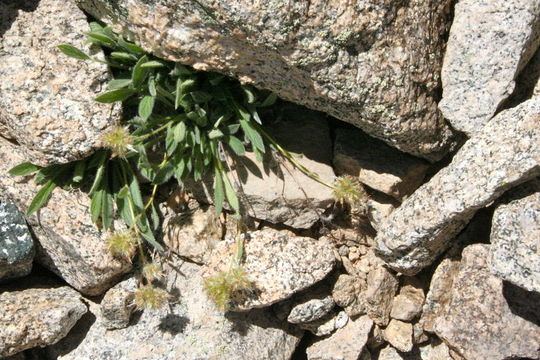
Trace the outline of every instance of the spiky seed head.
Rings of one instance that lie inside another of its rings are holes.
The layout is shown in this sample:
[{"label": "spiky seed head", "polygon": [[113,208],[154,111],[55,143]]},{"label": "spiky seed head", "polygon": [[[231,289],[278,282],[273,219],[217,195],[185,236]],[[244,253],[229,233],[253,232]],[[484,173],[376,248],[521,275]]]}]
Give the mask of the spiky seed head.
[{"label": "spiky seed head", "polygon": [[135,250],[137,242],[137,237],[132,231],[128,230],[126,231],[118,231],[114,232],[107,238],[106,242],[108,249],[112,256],[122,258],[129,260],[133,257]]},{"label": "spiky seed head", "polygon": [[162,308],[167,302],[169,298],[169,294],[165,290],[155,287],[151,285],[144,285],[136,290],[134,296],[134,303],[138,309],[144,309],[150,309],[149,310]]},{"label": "spiky seed head", "polygon": [[115,125],[103,133],[101,140],[104,147],[108,148],[115,154],[120,157],[125,157],[131,145],[133,140],[128,128],[116,125]]},{"label": "spiky seed head", "polygon": [[367,199],[367,194],[357,178],[350,175],[345,175],[337,178],[334,183],[333,193],[335,198],[340,204],[347,203],[351,205],[356,205],[363,201]]},{"label": "spiky seed head", "polygon": [[215,303],[217,308],[222,311],[227,311],[232,303],[241,301],[244,296],[252,290],[253,284],[250,280],[245,270],[241,267],[235,267],[227,271],[222,271],[204,280],[204,288],[210,299]]},{"label": "spiky seed head", "polygon": [[161,278],[163,274],[160,265],[153,262],[152,263],[148,263],[143,266],[142,271],[142,276],[151,283],[153,280]]}]

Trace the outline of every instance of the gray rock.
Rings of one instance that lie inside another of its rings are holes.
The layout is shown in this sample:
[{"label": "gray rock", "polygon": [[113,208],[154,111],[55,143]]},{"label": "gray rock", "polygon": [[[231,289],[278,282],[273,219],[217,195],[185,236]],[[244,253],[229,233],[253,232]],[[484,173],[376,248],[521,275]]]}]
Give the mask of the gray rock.
[{"label": "gray rock", "polygon": [[398,320],[392,319],[384,331],[384,336],[387,341],[394,347],[399,350],[403,352],[408,352],[412,350],[413,346],[413,328],[412,324],[408,323]]},{"label": "gray rock", "polygon": [[[310,287],[325,278],[334,267],[335,259],[331,244],[327,241],[295,236],[292,232],[266,229],[249,233],[245,245],[245,257],[242,265],[253,285],[252,296],[247,297],[240,303],[232,304],[233,310],[241,311],[258,308],[266,307],[290,297],[294,294]],[[220,243],[213,252],[211,261],[205,271],[205,278],[222,271],[229,269],[232,257],[235,252],[235,243],[230,239]]]},{"label": "gray rock", "polygon": [[374,189],[400,200],[405,196],[410,195],[421,183],[424,178],[428,166],[426,162],[392,148],[381,141],[373,138],[358,130],[346,128],[338,128],[336,131],[334,147],[334,157],[333,162],[337,175],[349,174],[359,178],[360,182]]},{"label": "gray rock", "polygon": [[[97,295],[102,293],[112,286],[126,273],[132,268],[132,263],[114,258],[109,253],[105,241],[107,235],[100,232],[90,220],[90,200],[87,195],[80,192],[56,188],[46,207],[40,210],[39,217],[35,214],[29,217],[28,221],[36,236],[36,255],[35,260],[57,274],[77,290],[86,295]],[[20,147],[0,138],[0,187],[5,190],[5,195],[15,201],[21,210],[26,210],[39,188],[29,177],[14,177],[7,174],[8,170],[18,164],[28,160],[28,154]],[[122,224],[117,222],[116,228],[121,228]]]},{"label": "gray rock", "polygon": [[112,110],[111,105],[98,103],[93,100],[105,88],[104,84],[109,78],[106,65],[93,62],[85,62],[64,56],[56,46],[60,44],[69,44],[82,48],[85,39],[84,32],[90,31],[86,15],[72,2],[59,2],[52,0],[23,0],[15,2],[0,2],[0,77],[2,81],[0,85],[0,129],[3,136],[10,138],[29,149],[31,157],[26,160],[43,165],[50,163],[65,162],[79,159],[91,153],[99,144],[100,133],[111,123],[118,112]]},{"label": "gray rock", "polygon": [[90,302],[90,309],[97,318],[94,322],[78,328],[57,344],[47,349],[47,355],[51,358],[62,360],[124,360],[128,359],[151,360],[194,360],[211,359],[250,360],[289,360],[303,333],[279,321],[267,310],[255,310],[245,313],[235,313],[225,314],[217,311],[204,292],[200,266],[186,262],[174,262],[172,268],[165,269],[167,276],[167,286],[172,296],[170,304],[162,309],[147,311],[134,315],[138,317],[128,328],[107,331],[100,320],[99,305]]},{"label": "gray rock", "polygon": [[34,244],[23,214],[20,212],[15,204],[8,200],[4,201],[0,199],[0,282],[11,279],[28,275],[32,268],[32,263],[34,256]]},{"label": "gray rock", "polygon": [[463,252],[458,273],[453,282],[451,290],[451,301],[445,306],[444,310],[436,320],[434,328],[437,335],[453,349],[466,359],[483,359],[540,358],[540,326],[536,325],[539,319],[537,294],[526,292],[515,286],[506,284],[501,280],[489,272],[487,261],[490,246],[482,244],[469,245]]},{"label": "gray rock", "polygon": [[30,348],[39,346],[43,347],[56,343],[65,336],[82,316],[87,312],[87,308],[81,300],[81,296],[74,290],[65,286],[50,287],[49,283],[41,282],[24,281],[24,285],[30,284],[37,288],[26,288],[22,286],[15,288],[8,288],[0,294],[0,357],[9,356]]},{"label": "gray rock", "polygon": [[450,165],[440,171],[427,183],[423,185],[397,209],[390,216],[380,229],[376,239],[377,253],[395,270],[412,276],[430,264],[450,245],[450,241],[463,229],[478,209],[486,206],[511,187],[540,175],[540,128],[538,124],[540,117],[540,98],[534,98],[514,108],[501,112],[486,125],[481,132],[467,142],[454,157]]},{"label": "gray rock", "polygon": [[134,299],[134,293],[137,288],[137,279],[133,278],[130,278],[119,283],[107,291],[100,304],[101,308],[101,317],[103,325],[106,329],[118,329],[127,327],[129,324],[131,316],[135,308],[133,301]]},{"label": "gray rock", "polygon": [[[264,220],[274,223],[282,223],[291,227],[300,229],[309,228],[316,222],[320,220],[320,214],[333,203],[334,197],[331,188],[316,181],[296,169],[285,160],[277,162],[267,156],[262,163],[257,161],[254,153],[246,153],[247,160],[238,159],[236,170],[229,174],[231,179],[239,179],[232,184],[241,195],[240,199],[248,215],[257,219]],[[300,164],[310,171],[316,174],[326,183],[332,184],[335,176],[331,165],[332,159],[332,147],[328,124],[320,115],[308,110],[294,112],[287,121],[279,122],[267,128],[268,132],[285,148],[289,151],[303,154],[302,158],[296,159]],[[192,185],[194,192],[199,199],[209,203],[213,201],[212,186],[210,181],[206,181],[205,189],[200,189],[201,184]]]},{"label": "gray rock", "polygon": [[498,206],[494,213],[491,232],[490,263],[491,272],[501,278],[530,291],[540,292],[540,179],[528,185],[535,192],[527,196],[519,197],[507,204]]},{"label": "gray rock", "polygon": [[362,352],[367,342],[369,334],[373,326],[373,321],[367,316],[363,316],[355,320],[349,320],[347,324],[343,328],[339,329],[329,337],[318,341],[311,345],[307,349],[307,359],[312,360],[357,360]]},{"label": "gray rock", "polygon": [[350,318],[345,311],[334,311],[317,320],[307,323],[299,324],[300,328],[304,329],[309,331],[315,335],[321,337],[326,336],[331,334],[337,330],[343,328],[348,323]]},{"label": "gray rock", "polygon": [[223,232],[222,226],[214,207],[209,207],[206,209],[199,208],[193,211],[187,211],[181,214],[166,217],[163,222],[163,240],[168,250],[183,257],[188,258],[197,263],[207,263],[211,252],[221,239]]},{"label": "gray rock", "polygon": [[317,294],[313,295],[308,292],[305,296],[300,299],[296,299],[295,304],[292,308],[287,320],[289,323],[297,324],[315,321],[320,319],[329,313],[335,307],[335,302],[330,294]]},{"label": "gray rock", "polygon": [[401,287],[398,295],[394,298],[392,306],[391,317],[394,319],[406,321],[410,321],[421,314],[425,297],[422,288],[417,284],[410,282]]},{"label": "gray rock", "polygon": [[451,359],[450,350],[444,342],[432,340],[430,343],[420,346],[419,347],[420,356],[421,360],[447,360]]},{"label": "gray rock", "polygon": [[392,201],[383,198],[379,196],[371,196],[367,203],[367,215],[370,221],[371,226],[378,232],[381,226],[395,209],[400,204],[396,204]]},{"label": "gray rock", "polygon": [[439,107],[453,127],[470,135],[477,134],[495,113],[502,101],[512,94],[515,84],[514,80],[533,55],[540,44],[540,2],[527,0],[482,0],[460,0],[455,7],[455,14],[448,42],[442,71],[443,95]]},{"label": "gray rock", "polygon": [[432,3],[415,0],[402,5],[392,0],[361,2],[353,6],[347,6],[340,1],[314,0],[307,2],[291,2],[287,0],[276,0],[247,4],[239,0],[215,1],[184,1],[165,2],[156,7],[141,0],[123,0],[113,3],[103,0],[76,0],[80,5],[91,14],[138,40],[143,47],[165,58],[192,65],[196,68],[232,74],[244,82],[273,91],[283,98],[327,113],[358,126],[371,135],[382,139],[406,152],[433,159],[439,158],[448,148],[451,132],[436,109],[436,93],[440,82],[439,75],[445,43],[444,38],[450,26],[451,0],[443,0]]}]

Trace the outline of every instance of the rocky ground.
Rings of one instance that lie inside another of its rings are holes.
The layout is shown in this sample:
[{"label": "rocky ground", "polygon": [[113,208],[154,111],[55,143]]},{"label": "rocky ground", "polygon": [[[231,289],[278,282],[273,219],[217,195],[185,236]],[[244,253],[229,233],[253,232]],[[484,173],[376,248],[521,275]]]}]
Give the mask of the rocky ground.
[{"label": "rocky ground", "polygon": [[[540,2],[531,0],[453,1],[296,1],[274,0],[263,2],[166,0],[155,4],[140,0],[0,1],[0,340],[0,359],[121,360],[125,359],[352,360],[469,360],[540,359],[540,81]],[[229,312],[220,311],[204,292],[203,281],[228,265],[237,231],[231,215],[216,216],[208,186],[204,182],[189,184],[187,197],[171,184],[158,195],[163,227],[160,238],[169,250],[159,283],[170,295],[164,308],[144,311],[133,306],[138,270],[131,262],[113,257],[106,248],[104,235],[90,222],[88,196],[81,191],[56,189],[46,208],[26,218],[24,214],[37,189],[30,177],[13,177],[7,170],[26,160],[42,165],[64,163],[90,154],[99,144],[99,133],[116,122],[121,109],[93,101],[111,75],[103,64],[87,64],[63,56],[55,45],[69,43],[82,47],[90,15],[105,21],[158,55],[205,70],[216,70],[278,93],[280,97],[311,108],[285,103],[265,115],[274,120],[268,129],[286,149],[305,155],[297,161],[329,183],[342,174],[354,176],[364,185],[368,195],[358,208],[336,204],[332,191],[286,164],[256,164],[257,170],[242,177],[242,191],[248,217],[244,267],[256,292],[235,302]]]}]

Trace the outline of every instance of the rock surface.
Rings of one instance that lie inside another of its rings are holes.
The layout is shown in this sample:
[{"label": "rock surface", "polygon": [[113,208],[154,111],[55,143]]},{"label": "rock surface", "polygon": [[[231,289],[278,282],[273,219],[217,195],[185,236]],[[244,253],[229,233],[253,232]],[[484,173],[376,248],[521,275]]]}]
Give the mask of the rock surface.
[{"label": "rock surface", "polygon": [[501,278],[530,291],[540,292],[540,179],[531,183],[525,184],[534,192],[527,196],[519,197],[505,205],[498,206],[494,213],[491,232],[490,263],[491,272]]},{"label": "rock surface", "polygon": [[60,44],[69,44],[82,48],[85,39],[84,32],[90,31],[86,15],[72,2],[58,2],[54,0],[20,0],[22,1],[0,3],[0,87],[0,131],[4,137],[9,137],[28,148],[31,156],[28,160],[43,165],[48,163],[67,162],[84,157],[99,145],[99,137],[102,130],[112,123],[118,112],[112,111],[111,105],[98,103],[93,100],[101,91],[109,77],[106,66],[93,62],[85,62],[64,56],[56,46]]},{"label": "rock surface", "polygon": [[384,336],[387,341],[394,347],[400,351],[404,352],[408,352],[412,350],[413,344],[413,328],[411,324],[398,320],[392,319],[384,331]]},{"label": "rock surface", "polygon": [[287,319],[288,322],[295,324],[311,322],[320,319],[329,313],[334,307],[335,303],[331,295],[320,294],[317,296],[308,296],[307,294],[305,299],[296,300]]},{"label": "rock surface", "polygon": [[[253,285],[253,295],[247,298],[241,303],[233,304],[233,309],[242,311],[254,308],[263,308],[288,298],[294,294],[311,286],[324,279],[334,267],[335,259],[331,244],[327,241],[295,236],[292,232],[266,229],[249,233],[244,249],[245,257],[242,265]],[[210,262],[204,276],[208,277],[218,272],[227,270],[230,266],[230,262],[235,251],[234,241],[228,240],[219,244],[214,251]]]},{"label": "rock surface", "polygon": [[455,13],[442,69],[443,97],[439,106],[446,119],[450,121],[453,127],[470,135],[478,133],[494,114],[501,103],[512,94],[515,84],[514,80],[533,55],[540,44],[540,2],[527,0],[492,0],[488,1],[460,0],[455,7]]},{"label": "rock surface", "polygon": [[[72,286],[85,295],[97,295],[102,293],[112,286],[123,274],[128,272],[132,266],[129,262],[115,259],[110,255],[105,242],[106,234],[100,233],[90,219],[90,200],[84,193],[73,191],[67,191],[57,187],[53,193],[46,207],[40,210],[39,215],[32,215],[28,220],[38,240],[36,257],[37,261],[57,274]],[[25,210],[39,189],[29,177],[14,177],[7,174],[8,170],[18,164],[28,160],[28,154],[18,147],[0,137],[0,185],[5,191],[6,195],[14,199],[21,210]]]},{"label": "rock surface", "polygon": [[83,359],[104,360],[178,360],[226,359],[235,360],[289,360],[303,332],[290,328],[286,323],[280,323],[269,310],[256,310],[246,313],[226,314],[216,311],[215,306],[207,298],[202,285],[201,268],[194,263],[173,263],[175,269],[166,269],[168,287],[172,296],[170,304],[162,309],[135,314],[136,318],[128,328],[107,331],[102,324],[98,305],[91,302],[90,309],[98,319],[94,322],[90,321],[67,336],[63,341],[47,349],[47,356],[60,360],[79,360]]},{"label": "rock surface", "polygon": [[377,236],[376,243],[378,254],[395,270],[412,276],[433,262],[449,245],[451,240],[464,228],[477,210],[487,205],[511,187],[540,175],[540,128],[538,124],[540,117],[540,98],[534,98],[514,108],[501,112],[487,124],[479,134],[469,140],[454,157],[450,165],[440,171],[427,183],[423,185],[397,209],[390,216],[382,226]]},{"label": "rock surface", "polygon": [[216,214],[215,208],[211,207],[205,209],[200,208],[193,211],[188,211],[181,214],[168,217],[163,220],[163,240],[169,251],[184,257],[188,258],[197,263],[207,263],[211,252],[216,245],[221,239],[223,231],[219,218]]},{"label": "rock surface", "polygon": [[343,0],[312,0],[308,2],[294,2],[279,0],[249,4],[236,0],[219,2],[206,0],[193,2],[187,0],[162,3],[155,7],[141,0],[123,0],[113,3],[102,0],[76,0],[82,7],[97,18],[115,25],[116,30],[131,34],[146,48],[165,58],[192,65],[197,69],[214,70],[233,75],[245,82],[273,91],[283,98],[324,112],[360,127],[369,134],[382,139],[406,152],[433,159],[439,158],[448,148],[451,132],[436,109],[436,93],[440,82],[439,75],[449,22],[452,0],[443,0],[432,3],[416,0],[401,5],[392,0],[360,2],[354,6]]},{"label": "rock surface", "polygon": [[[233,179],[239,179],[232,184],[237,188],[246,212],[249,216],[274,223],[281,223],[298,229],[309,228],[316,222],[320,220],[320,215],[334,200],[332,189],[312,179],[296,169],[285,160],[277,162],[267,156],[262,163],[258,162],[253,153],[246,153],[247,160],[238,159],[236,170],[229,177]],[[332,167],[332,147],[328,125],[325,119],[319,114],[306,110],[299,110],[286,115],[288,120],[268,126],[267,131],[285,148],[289,151],[304,154],[297,161],[308,170],[316,174],[325,182],[331,184],[335,176]],[[203,193],[199,186],[194,186],[194,191],[199,198],[207,202],[212,202],[213,197],[211,193],[212,185],[207,184]]]},{"label": "rock surface", "polygon": [[422,289],[414,284],[410,283],[408,284],[404,284],[401,288],[398,295],[394,298],[392,306],[391,317],[398,320],[407,321],[413,320],[417,316],[421,314],[425,296]]},{"label": "rock surface", "polygon": [[338,330],[329,337],[316,342],[307,348],[307,359],[312,360],[357,360],[362,352],[367,342],[369,334],[373,326],[373,321],[367,316],[363,316],[353,321],[351,319],[346,326]]},{"label": "rock surface", "polygon": [[313,322],[299,324],[300,328],[304,329],[309,331],[316,336],[321,337],[326,336],[331,334],[337,330],[343,328],[349,322],[349,317],[345,311],[332,311],[323,317],[317,320],[311,321]]},{"label": "rock surface", "polygon": [[8,200],[4,200],[0,199],[0,283],[7,280],[28,275],[32,268],[32,263],[35,253],[33,240],[30,233],[23,214],[18,209],[14,203]]},{"label": "rock surface", "polygon": [[74,290],[66,286],[56,287],[51,287],[46,283],[36,284],[30,281],[24,281],[25,286],[30,283],[37,288],[27,288],[21,287],[4,289],[0,296],[0,357],[8,356],[33,347],[50,345],[56,343],[66,335],[80,318],[87,312],[87,308],[81,300],[81,296]]},{"label": "rock surface", "polygon": [[360,182],[374,189],[400,200],[405,196],[410,195],[421,183],[424,178],[428,166],[426,162],[392,148],[382,142],[367,135],[359,130],[344,128],[336,129],[333,161],[337,175],[349,174],[358,178]]},{"label": "rock surface", "polygon": [[101,319],[104,327],[109,330],[112,329],[118,329],[127,327],[129,324],[131,316],[135,308],[133,300],[134,300],[134,293],[137,288],[137,280],[134,278],[130,278],[119,283],[107,291],[100,304],[101,308]]},{"label": "rock surface", "polygon": [[516,287],[509,286],[489,272],[487,261],[489,246],[481,244],[467,246],[463,252],[459,270],[453,282],[451,293],[451,300],[445,308],[440,317],[435,320],[435,333],[453,349],[466,359],[479,359],[536,358],[540,357],[540,332],[538,306],[538,296],[521,290],[516,293]]}]

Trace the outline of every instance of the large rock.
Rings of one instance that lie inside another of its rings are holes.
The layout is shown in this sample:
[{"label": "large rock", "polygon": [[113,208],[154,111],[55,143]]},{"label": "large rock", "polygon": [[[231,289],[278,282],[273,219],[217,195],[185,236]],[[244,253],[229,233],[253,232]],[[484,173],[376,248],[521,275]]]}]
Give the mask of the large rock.
[{"label": "large rock", "polygon": [[538,309],[538,294],[528,293],[517,287],[509,286],[489,272],[487,261],[489,250],[489,245],[477,244],[468,246],[462,253],[462,258],[457,275],[454,279],[450,292],[451,299],[439,317],[435,319],[435,332],[442,339],[454,350],[467,359],[487,359],[532,358],[536,359],[540,357],[540,328],[539,324],[540,316]]},{"label": "large rock", "polygon": [[307,359],[312,360],[357,360],[362,352],[367,342],[369,334],[373,326],[373,321],[367,316],[363,316],[355,320],[350,320],[345,327],[339,329],[332,335],[316,342],[307,348]]},{"label": "large rock", "polygon": [[486,125],[481,132],[467,142],[454,157],[450,165],[440,171],[427,183],[422,186],[397,209],[391,214],[380,228],[376,240],[378,254],[394,269],[406,274],[413,275],[433,262],[450,244],[452,239],[465,227],[477,210],[487,205],[511,187],[540,175],[540,98],[534,98],[514,108],[501,112]]},{"label": "large rock", "polygon": [[453,127],[470,135],[477,134],[495,113],[502,101],[512,94],[515,84],[514,80],[533,55],[540,44],[540,5],[539,1],[523,0],[460,0],[455,7],[455,14],[448,42],[442,71],[443,95],[439,107]]},{"label": "large rock", "polygon": [[4,200],[0,199],[0,282],[14,278],[26,276],[31,272],[34,255],[34,244],[23,214],[18,209],[14,203],[8,200]]},{"label": "large rock", "polygon": [[135,309],[134,298],[138,283],[137,279],[134,276],[119,283],[107,291],[100,304],[101,312],[101,319],[104,327],[109,330],[123,328],[128,327],[132,313]]},{"label": "large rock", "polygon": [[493,273],[501,278],[530,291],[540,292],[540,179],[526,186],[535,192],[527,196],[519,197],[508,203],[498,206],[494,213],[491,232],[490,263],[490,268]]},{"label": "large rock", "polygon": [[146,48],[165,58],[192,65],[198,69],[213,70],[233,75],[248,83],[274,91],[282,98],[322,111],[358,126],[371,135],[380,138],[404,151],[431,159],[438,159],[448,148],[451,132],[437,111],[436,104],[439,75],[445,43],[444,39],[450,24],[451,0],[428,2],[416,0],[402,4],[392,0],[352,3],[341,0],[313,0],[306,2],[293,2],[282,0],[248,3],[236,0],[220,1],[165,1],[156,6],[141,0],[123,0],[112,3],[104,0],[76,0],[82,7],[96,17],[114,25],[115,29],[131,35]]},{"label": "large rock", "polygon": [[213,359],[248,360],[289,360],[303,333],[277,320],[270,310],[256,310],[245,313],[225,314],[216,310],[214,305],[207,299],[202,286],[201,268],[194,264],[185,262],[172,264],[175,268],[166,268],[168,287],[172,295],[171,303],[162,309],[143,312],[136,317],[128,328],[107,331],[100,320],[99,306],[90,301],[90,309],[97,318],[95,322],[91,322],[79,327],[58,344],[47,349],[49,358],[61,360],[127,360],[131,359],[148,360],[190,360]]},{"label": "large rock", "polygon": [[[286,299],[324,279],[333,269],[335,262],[332,246],[328,241],[296,236],[291,232],[266,229],[249,233],[245,243],[245,257],[242,264],[253,286],[253,296],[246,297],[242,302],[233,305],[234,310],[245,310],[265,307]],[[205,277],[211,276],[221,271],[227,271],[230,267],[231,261],[236,251],[235,241],[227,240],[219,244],[212,254],[212,259],[206,270]]]},{"label": "large rock", "polygon": [[399,200],[411,194],[421,183],[426,173],[428,166],[426,162],[392,148],[381,141],[373,138],[358,130],[346,128],[336,128],[333,163],[338,175],[349,174],[357,177],[360,182],[374,189],[382,192]]},{"label": "large rock", "polygon": [[[314,180],[295,168],[286,160],[282,159],[278,162],[266,155],[264,162],[258,162],[253,153],[246,153],[247,159],[237,158],[235,171],[229,173],[231,179],[239,179],[232,184],[237,190],[246,213],[252,217],[274,223],[281,223],[296,228],[309,228],[316,222],[320,220],[320,214],[334,202],[334,197],[331,188]],[[332,147],[329,127],[326,120],[321,115],[307,109],[297,109],[286,113],[287,121],[278,122],[267,127],[267,131],[285,148],[289,151],[303,154],[297,161],[309,171],[317,175],[320,179],[328,184],[332,184],[335,176],[332,167]],[[213,202],[212,185],[208,184],[202,190],[200,184],[194,184],[193,189],[197,197],[206,202]]]},{"label": "large rock", "polygon": [[87,308],[82,301],[81,296],[74,290],[66,286],[54,287],[43,281],[25,281],[24,285],[36,286],[33,288],[26,288],[22,287],[4,289],[0,296],[0,357],[8,356],[30,348],[39,346],[44,347],[55,343],[67,335],[78,320],[87,312]]},{"label": "large rock", "polygon": [[84,49],[85,32],[90,31],[86,16],[72,1],[60,2],[53,0],[21,0],[0,2],[0,94],[0,131],[4,137],[9,137],[31,150],[31,157],[27,159],[35,163],[66,162],[84,157],[99,145],[99,137],[102,130],[110,124],[117,112],[111,111],[111,105],[98,103],[93,100],[101,91],[109,77],[106,65],[73,59],[63,55],[56,46],[60,44],[70,44]]},{"label": "large rock", "polygon": [[[32,215],[28,220],[38,240],[36,260],[57,274],[72,286],[84,294],[89,295],[97,295],[102,293],[117,282],[122,275],[130,270],[132,266],[129,262],[113,258],[110,254],[105,243],[106,234],[101,233],[90,220],[90,199],[84,193],[56,188],[46,207],[40,210],[39,215]],[[14,166],[28,159],[28,155],[20,147],[0,138],[0,187],[4,189],[6,195],[15,200],[20,208],[25,210],[39,189],[29,177],[16,177],[7,175],[7,171]]]}]

